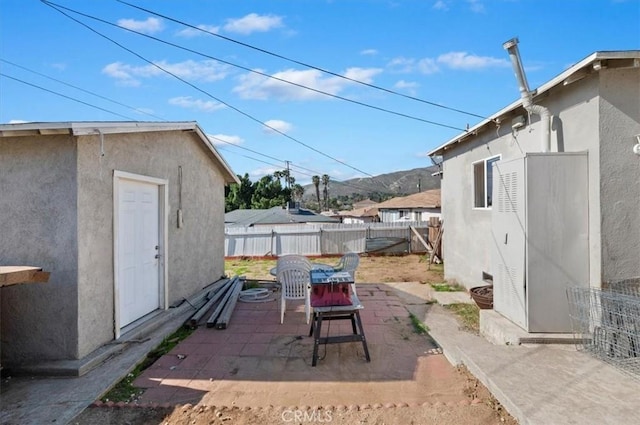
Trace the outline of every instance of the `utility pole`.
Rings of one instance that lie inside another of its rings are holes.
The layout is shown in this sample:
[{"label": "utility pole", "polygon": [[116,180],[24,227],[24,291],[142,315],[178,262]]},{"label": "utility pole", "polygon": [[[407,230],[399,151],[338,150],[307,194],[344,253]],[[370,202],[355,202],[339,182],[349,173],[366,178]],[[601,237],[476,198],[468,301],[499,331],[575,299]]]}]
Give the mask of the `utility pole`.
[{"label": "utility pole", "polygon": [[285,180],[286,184],[286,188],[290,188],[290,170],[289,166],[290,162],[291,161],[285,160],[286,166],[286,175]]},{"label": "utility pole", "polygon": [[418,187],[418,193],[421,192],[421,178],[418,178],[417,189]]}]

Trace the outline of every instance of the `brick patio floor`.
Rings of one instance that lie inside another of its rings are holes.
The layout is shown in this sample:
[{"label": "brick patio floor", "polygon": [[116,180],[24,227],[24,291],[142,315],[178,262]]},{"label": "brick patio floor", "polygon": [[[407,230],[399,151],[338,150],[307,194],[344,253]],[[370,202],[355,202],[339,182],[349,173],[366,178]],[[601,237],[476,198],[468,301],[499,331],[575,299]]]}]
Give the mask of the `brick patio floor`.
[{"label": "brick patio floor", "polygon": [[[303,303],[288,302],[284,324],[280,324],[279,301],[260,303],[237,303],[226,330],[201,327],[141,374],[133,384],[146,389],[139,402],[249,407],[288,406],[319,406],[393,404],[420,404],[426,402],[456,403],[467,399],[458,386],[460,377],[444,356],[433,351],[436,347],[429,336],[415,334],[406,308],[390,286],[382,284],[363,284],[358,286],[358,295],[364,307],[361,316],[372,362],[366,362],[361,341],[320,346],[320,358],[316,367],[311,367],[313,339],[305,322]],[[351,334],[350,321],[331,321],[323,325],[323,335]]]}]

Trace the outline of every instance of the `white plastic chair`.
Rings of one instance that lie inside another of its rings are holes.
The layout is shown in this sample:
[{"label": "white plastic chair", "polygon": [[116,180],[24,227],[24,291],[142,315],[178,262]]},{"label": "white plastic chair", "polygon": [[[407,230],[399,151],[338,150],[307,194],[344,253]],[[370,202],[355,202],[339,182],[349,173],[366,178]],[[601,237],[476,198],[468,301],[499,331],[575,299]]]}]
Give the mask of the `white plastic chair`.
[{"label": "white plastic chair", "polygon": [[288,264],[280,264],[280,261],[277,268],[277,280],[281,286],[281,324],[283,323],[286,306],[286,300],[304,299],[305,305],[306,323],[309,324],[311,312],[310,291],[310,266],[305,265],[304,262],[291,262]]},{"label": "white plastic chair", "polygon": [[283,255],[278,258],[277,262],[276,275],[277,273],[277,269],[283,266],[291,264],[296,264],[303,268],[307,269],[307,272],[311,270],[312,265],[310,261],[307,257],[301,255],[291,254]]},{"label": "white plastic chair", "polygon": [[350,252],[343,255],[338,262],[338,263],[334,268],[335,271],[349,272],[353,280],[352,291],[356,295],[355,280],[355,273],[359,265],[359,257],[357,253]]}]

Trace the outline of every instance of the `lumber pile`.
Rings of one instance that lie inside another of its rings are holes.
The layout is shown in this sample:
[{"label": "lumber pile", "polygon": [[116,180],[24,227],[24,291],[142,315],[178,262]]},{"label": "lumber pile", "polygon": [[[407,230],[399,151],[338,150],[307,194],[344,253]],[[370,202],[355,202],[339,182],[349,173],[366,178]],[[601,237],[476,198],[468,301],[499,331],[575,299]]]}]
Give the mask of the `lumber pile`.
[{"label": "lumber pile", "polygon": [[207,327],[214,327],[217,329],[225,329],[227,327],[241,291],[244,285],[244,278],[236,276],[232,278],[225,278],[213,284],[210,289],[200,301],[195,305],[196,309],[195,313],[187,319],[185,325],[195,328],[205,323]]}]

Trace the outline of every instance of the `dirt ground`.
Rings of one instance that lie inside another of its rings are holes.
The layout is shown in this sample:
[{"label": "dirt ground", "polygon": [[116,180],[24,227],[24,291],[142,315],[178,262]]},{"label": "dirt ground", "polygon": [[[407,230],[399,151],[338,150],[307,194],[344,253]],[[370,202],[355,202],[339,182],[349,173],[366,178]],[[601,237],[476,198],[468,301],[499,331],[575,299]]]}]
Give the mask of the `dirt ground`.
[{"label": "dirt ground", "polygon": [[337,406],[332,409],[313,406],[261,408],[255,409],[193,405],[181,405],[173,407],[90,407],[70,423],[76,425],[116,424],[145,425],[227,425],[235,424],[248,425],[277,425],[315,423],[342,425],[425,425],[429,424],[446,425],[493,425],[498,424],[517,425],[517,421],[507,413],[482,384],[463,367],[458,367],[461,389],[468,398],[468,402],[456,404],[432,403],[427,402],[417,406],[400,405],[386,406],[379,405],[365,406]]},{"label": "dirt ground", "polygon": [[[486,425],[501,424],[514,425],[518,422],[506,412],[483,385],[462,366],[457,371],[459,378],[457,385],[468,401],[455,404],[436,402],[427,402],[420,405],[386,405],[360,406],[348,405],[325,408],[319,406],[279,407],[254,409],[193,405],[146,407],[90,407],[70,423],[79,425],[110,424],[152,425],[161,424],[220,425],[224,424],[273,425],[317,423],[376,425],[418,425],[427,424],[450,425],[469,424]],[[357,283],[413,281],[425,283],[440,283],[444,281],[441,265],[430,265],[425,257],[417,255],[402,256],[362,256],[356,276]],[[268,272],[275,262],[236,259],[226,261],[227,274],[241,274],[250,279],[273,279]],[[337,262],[337,258],[321,258],[314,261],[330,264]]]}]

